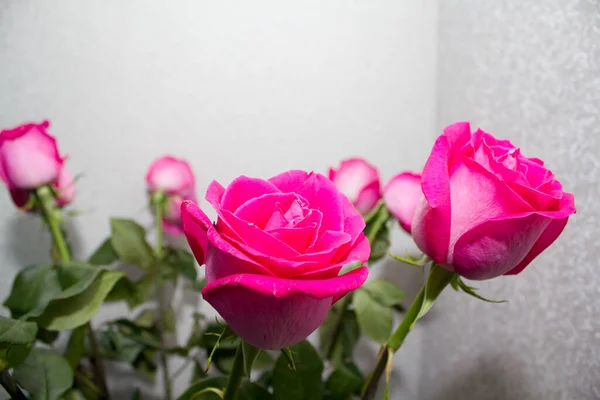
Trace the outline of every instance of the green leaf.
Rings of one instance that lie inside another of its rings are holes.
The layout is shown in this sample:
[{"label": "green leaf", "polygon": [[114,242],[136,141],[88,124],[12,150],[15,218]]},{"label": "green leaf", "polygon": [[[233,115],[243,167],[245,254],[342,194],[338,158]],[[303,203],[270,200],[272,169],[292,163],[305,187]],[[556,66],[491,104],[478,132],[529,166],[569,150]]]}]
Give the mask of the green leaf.
[{"label": "green leaf", "polygon": [[379,279],[367,283],[361,287],[363,290],[367,291],[370,296],[381,305],[387,307],[391,307],[400,303],[405,298],[405,294],[394,282],[384,279]]},{"label": "green leaf", "polygon": [[367,290],[357,289],[353,296],[353,305],[356,313],[358,325],[363,333],[368,337],[381,344],[385,343],[389,339],[393,324],[393,313],[391,308],[382,305],[372,297]]},{"label": "green leaf", "polygon": [[111,221],[111,243],[113,248],[119,259],[128,264],[137,265],[144,269],[150,269],[154,262],[154,256],[152,247],[148,243],[145,238],[146,234],[145,229],[134,221],[127,219],[119,219],[113,218]]},{"label": "green leaf", "polygon": [[[319,329],[320,339],[320,346],[321,352],[329,356],[329,359],[333,365],[343,365],[348,361],[352,359],[353,350],[360,336],[360,330],[357,321],[355,311],[346,308],[343,315],[340,320],[340,312],[342,312],[344,299],[336,303],[327,315],[323,323]],[[335,344],[331,342],[335,340]],[[336,329],[339,330],[336,334]],[[346,295],[351,296],[352,294]]]},{"label": "green leaf", "polygon": [[4,345],[27,344],[32,343],[35,341],[38,328],[35,323],[22,321],[0,316],[0,345]]},{"label": "green leaf", "polygon": [[385,257],[387,252],[391,245],[390,234],[390,230],[387,224],[383,224],[373,239],[373,241],[371,244],[371,253],[369,259],[369,264],[372,264],[377,261]]},{"label": "green leaf", "polygon": [[453,284],[453,288],[455,283],[464,291],[464,292],[480,300],[491,303],[504,303],[508,301],[506,300],[491,300],[483,297],[476,293],[476,288],[467,285],[460,277],[461,276],[455,275],[459,277],[458,278],[452,280],[451,284]]},{"label": "green leaf", "polygon": [[50,301],[61,294],[63,290],[60,284],[56,270],[53,266],[41,265],[37,265],[28,267],[22,270],[15,279],[9,297],[5,300],[4,304],[11,312],[12,318],[19,318],[29,313],[39,315]]},{"label": "green leaf", "polygon": [[431,260],[425,255],[424,255],[419,258],[414,257],[410,255],[407,250],[407,257],[404,257],[396,255],[389,253],[387,254],[389,255],[396,260],[406,264],[418,267],[423,267]]},{"label": "green leaf", "polygon": [[354,393],[359,392],[363,384],[363,379],[357,367],[353,365],[351,366],[339,366],[329,376],[325,384],[330,399],[335,400],[346,400]]},{"label": "green leaf", "polygon": [[103,266],[110,265],[114,263],[118,260],[117,254],[113,248],[111,239],[110,237],[105,240],[89,259],[88,262],[93,265]]},{"label": "green leaf", "polygon": [[78,390],[74,389],[69,389],[63,396],[61,399],[62,400],[84,400],[84,398],[81,393]]},{"label": "green leaf", "polygon": [[273,399],[273,395],[264,387],[253,382],[247,381],[242,382],[242,383],[238,393],[238,400],[269,400]]},{"label": "green leaf", "polygon": [[251,370],[253,364],[261,350],[253,346],[242,340],[242,346],[244,362],[244,371],[247,376],[250,376]]},{"label": "green leaf", "polygon": [[126,301],[130,309],[132,309],[146,302],[153,296],[155,287],[154,279],[151,274],[147,274],[137,281],[132,281],[125,277],[117,282],[107,297],[105,301],[112,302]]},{"label": "green leaf", "polygon": [[39,328],[36,336],[37,340],[39,340],[44,343],[49,344],[51,345],[58,337],[59,336],[59,332],[57,331],[53,331],[47,330],[43,328]]},{"label": "green leaf", "polygon": [[167,332],[172,332],[172,333],[176,331],[177,317],[175,312],[173,308],[169,305],[163,311],[162,317],[163,327]]},{"label": "green leaf", "polygon": [[153,327],[155,324],[156,310],[152,308],[148,308],[141,311],[136,318],[134,322],[139,327],[148,329]]},{"label": "green leaf", "polygon": [[392,218],[383,201],[382,200],[365,218],[365,225],[364,233],[368,239],[371,246],[371,254],[369,260],[370,264],[384,257],[390,245],[390,241],[389,237],[390,233],[387,224]]},{"label": "green leaf", "polygon": [[289,360],[285,355],[281,354],[277,360],[273,373],[273,400],[310,400],[321,399],[324,394],[324,384],[321,379],[321,375],[323,371],[323,363],[318,354],[309,342],[305,341],[291,347],[290,349],[293,354],[296,369],[294,372],[289,366]]},{"label": "green leaf", "polygon": [[53,350],[40,348],[33,348],[25,361],[14,369],[13,377],[21,387],[29,392],[32,400],[55,400],[60,398],[73,384],[73,371],[66,360]]},{"label": "green leaf", "polygon": [[215,394],[210,392],[206,392],[205,389],[210,388],[215,388],[223,391],[226,386],[228,381],[228,377],[222,376],[218,377],[209,377],[195,383],[186,390],[177,400],[220,400],[219,396]]},{"label": "green leaf", "polygon": [[275,361],[274,359],[268,352],[264,351],[260,351],[254,361],[252,368],[256,370],[264,369],[265,368],[273,365]]},{"label": "green leaf", "polygon": [[83,354],[84,350],[85,331],[86,327],[84,326],[80,326],[72,331],[68,346],[64,356],[67,361],[73,370],[76,369]]},{"label": "green leaf", "polygon": [[166,256],[165,261],[171,265],[176,267],[177,271],[193,282],[197,280],[197,271],[194,258],[192,254],[185,250],[181,249],[169,249],[168,255]]},{"label": "green leaf", "polygon": [[39,325],[47,329],[54,330],[64,330],[73,329],[90,321],[96,313],[106,297],[118,280],[124,276],[124,272],[113,270],[100,270],[98,275],[91,285],[82,292],[74,296],[66,296],[51,301],[45,309],[43,314],[36,319]]},{"label": "green leaf", "polygon": [[454,272],[449,271],[434,263],[431,268],[429,274],[425,287],[424,298],[417,317],[413,323],[413,327],[416,320],[421,318],[430,310],[438,296],[440,295],[443,290],[452,280],[455,274]]},{"label": "green leaf", "polygon": [[120,272],[100,269],[89,265],[74,262],[55,266],[35,266],[27,268],[20,273],[15,280],[10,296],[5,302],[14,317],[38,321],[40,327],[50,330],[60,330],[71,329],[86,323],[95,313],[106,296],[105,291],[111,289],[115,282],[124,275]]},{"label": "green leaf", "polygon": [[157,365],[156,361],[157,355],[155,350],[145,349],[147,350],[142,351],[140,355],[134,362],[132,365],[136,370],[144,376],[151,381],[154,381],[157,369]]}]

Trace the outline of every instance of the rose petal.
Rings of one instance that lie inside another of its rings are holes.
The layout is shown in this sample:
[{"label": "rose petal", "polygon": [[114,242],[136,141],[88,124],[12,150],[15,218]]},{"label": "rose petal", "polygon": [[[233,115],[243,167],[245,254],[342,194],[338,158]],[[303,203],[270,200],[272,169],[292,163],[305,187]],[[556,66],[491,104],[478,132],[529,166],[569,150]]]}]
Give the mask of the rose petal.
[{"label": "rose petal", "polygon": [[233,213],[242,205],[249,200],[262,195],[270,193],[276,193],[280,190],[274,185],[268,181],[261,179],[244,176],[240,176],[233,180],[226,189],[221,200],[220,207]]},{"label": "rose petal", "polygon": [[46,132],[49,125],[48,120],[38,124],[26,124],[11,130],[0,131],[0,177],[10,189],[34,189],[40,186],[54,182],[57,178],[64,160],[59,155],[55,138]]},{"label": "rose petal", "polygon": [[366,214],[373,209],[378,202],[381,198],[381,192],[380,183],[378,179],[377,181],[373,182],[362,189],[359,193],[355,202],[355,206],[357,210],[362,214]]},{"label": "rose petal", "polygon": [[415,211],[420,199],[423,195],[421,184],[421,175],[416,173],[408,172],[403,172],[391,178],[386,184],[383,190],[384,194],[383,196],[387,207],[391,213],[399,222],[403,229],[409,233],[411,232],[411,224]]},{"label": "rose petal", "polygon": [[[340,192],[344,194],[352,203],[357,204],[361,191],[368,186],[373,185],[379,190],[379,175],[377,168],[370,164],[365,160],[361,158],[351,158],[341,162],[340,166],[337,170],[333,169],[329,169],[329,179],[333,182]],[[380,195],[377,189],[377,197],[373,205],[379,200]],[[357,207],[361,212],[361,208]]]},{"label": "rose petal", "polygon": [[170,156],[163,156],[153,162],[150,167],[146,175],[146,181],[150,191],[162,190],[169,194],[178,194],[183,195],[193,189],[194,183],[194,176],[190,166],[186,161]]},{"label": "rose petal", "polygon": [[[241,219],[253,223],[262,229],[265,229],[273,215],[279,210],[287,211],[291,206],[294,201],[307,202],[299,196],[293,193],[269,193],[251,199],[238,207],[234,214]],[[284,217],[280,222],[285,225],[288,223]],[[282,218],[284,213],[279,213]]]},{"label": "rose petal", "polygon": [[464,232],[481,223],[501,216],[510,215],[531,211],[534,209],[528,204],[495,175],[471,159],[464,159],[462,163],[456,164],[450,178],[451,194],[451,232],[450,237],[448,259],[452,259],[452,250],[457,240]]},{"label": "rose petal", "polygon": [[368,270],[365,266],[341,276],[324,280],[293,280],[250,274],[231,275],[208,284],[202,291],[203,297],[214,307],[230,326],[243,340],[256,347],[266,349],[281,349],[302,341],[321,324],[334,301],[360,286],[367,278]]},{"label": "rose petal", "polygon": [[[241,241],[245,243],[250,247],[261,253],[270,255],[274,257],[285,258],[296,256],[299,254],[294,248],[275,237],[268,232],[264,231],[253,223],[242,220],[228,210],[222,209],[221,212],[222,213],[221,220],[239,237]],[[232,238],[238,240],[235,236]]]},{"label": "rose petal", "polygon": [[502,217],[482,223],[467,232],[459,238],[454,249],[454,258],[452,262],[455,266],[456,272],[470,279],[488,279],[505,274],[516,274],[520,272],[538,255],[554,241],[563,230],[569,215],[575,212],[573,197],[570,193],[565,193],[565,198],[559,211],[547,212],[534,211]]},{"label": "rose petal", "polygon": [[209,229],[213,228],[210,220],[202,210],[194,202],[187,200],[182,202],[181,207],[181,212],[182,228],[192,251],[196,259],[200,265],[204,265],[207,249],[208,238],[207,233]]},{"label": "rose petal", "polygon": [[466,122],[458,122],[447,127],[435,143],[423,171],[422,188],[425,200],[421,200],[415,212],[414,220],[419,222],[411,224],[413,237],[418,247],[435,261],[442,264],[446,259],[450,240],[451,209],[449,167],[452,161],[448,156],[470,141],[470,124]]},{"label": "rose petal", "polygon": [[481,280],[493,278],[504,274],[512,269],[521,262],[552,220],[539,215],[533,214],[522,218],[510,218],[486,221],[470,230],[461,236],[456,243],[453,253],[453,259],[448,261],[454,265],[455,272],[469,279]]},{"label": "rose petal", "polygon": [[[505,273],[505,275],[514,275],[520,273],[534,259],[557,239],[564,229],[568,220],[568,216],[575,212],[574,199],[573,195],[570,193],[564,193],[563,198],[561,201],[560,211],[568,215],[565,217],[552,220],[548,226],[540,236],[527,255],[516,267]],[[555,214],[545,213],[544,216],[557,215]]]},{"label": "rose petal", "polygon": [[310,176],[307,172],[300,170],[291,170],[275,176],[268,179],[268,181],[277,187],[281,192],[292,193],[296,193],[298,188],[302,186]]}]

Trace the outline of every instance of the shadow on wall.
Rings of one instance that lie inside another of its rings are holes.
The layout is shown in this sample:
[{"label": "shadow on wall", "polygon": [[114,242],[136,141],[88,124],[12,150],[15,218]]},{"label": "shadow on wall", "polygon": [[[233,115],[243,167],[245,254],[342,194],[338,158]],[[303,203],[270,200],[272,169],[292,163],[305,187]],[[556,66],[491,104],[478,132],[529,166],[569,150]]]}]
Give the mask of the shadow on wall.
[{"label": "shadow on wall", "polygon": [[[455,370],[463,372],[447,384],[437,388],[429,400],[511,400],[527,398],[527,382],[522,369],[515,366],[518,362],[518,356],[510,354],[488,354],[477,357],[474,352],[471,365],[457,365]],[[515,387],[520,392],[515,394]]]}]

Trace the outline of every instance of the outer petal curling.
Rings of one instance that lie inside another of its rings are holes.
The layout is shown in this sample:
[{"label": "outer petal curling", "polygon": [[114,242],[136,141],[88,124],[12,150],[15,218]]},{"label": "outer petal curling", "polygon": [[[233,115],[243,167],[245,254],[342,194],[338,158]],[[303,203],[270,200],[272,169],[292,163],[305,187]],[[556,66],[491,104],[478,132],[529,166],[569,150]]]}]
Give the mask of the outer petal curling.
[{"label": "outer petal curling", "polygon": [[367,278],[368,270],[365,266],[341,276],[323,280],[294,280],[250,274],[231,275],[211,283],[202,290],[203,297],[215,308],[241,338],[254,346],[265,349],[281,349],[302,341],[321,324],[333,303],[347,293],[359,287]]}]

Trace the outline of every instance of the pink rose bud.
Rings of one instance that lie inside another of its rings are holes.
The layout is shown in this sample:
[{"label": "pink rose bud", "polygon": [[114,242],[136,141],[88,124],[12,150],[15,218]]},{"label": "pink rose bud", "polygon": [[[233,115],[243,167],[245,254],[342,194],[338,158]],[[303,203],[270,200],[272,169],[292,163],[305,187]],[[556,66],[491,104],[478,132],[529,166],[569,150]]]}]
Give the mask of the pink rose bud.
[{"label": "pink rose bud", "polygon": [[398,220],[401,226],[406,232],[411,233],[411,224],[414,213],[418,203],[423,194],[421,187],[421,175],[416,173],[408,172],[403,172],[391,178],[386,184],[383,190],[383,197],[386,205],[391,214]]},{"label": "pink rose bud", "polygon": [[442,266],[470,279],[487,279],[509,274],[518,274],[561,234],[570,215],[575,213],[574,198],[572,194],[563,191],[560,183],[540,159],[524,157],[508,140],[500,140],[479,129],[472,134],[468,122],[460,122],[448,126],[436,141],[422,173],[422,187],[424,195],[419,202],[412,223],[412,232],[415,242],[421,250]]},{"label": "pink rose bud", "polygon": [[338,277],[339,272],[344,265],[356,261],[363,263],[369,258],[370,250],[369,242],[362,232],[365,226],[363,218],[343,194],[323,175],[292,170],[266,180],[242,176],[237,178],[226,188],[213,181],[207,191],[206,198],[216,210],[218,218],[214,225],[199,207],[191,201],[184,201],[182,207],[183,229],[198,262],[206,265],[206,286],[202,291],[203,297],[212,305],[239,336],[251,345],[265,349],[281,349],[302,341],[321,324],[332,305],[347,293],[359,287],[367,279],[368,269],[363,266]]},{"label": "pink rose bud", "polygon": [[64,161],[59,154],[55,138],[46,132],[49,125],[48,120],[38,124],[25,124],[11,130],[4,130],[0,132],[0,177],[11,190],[32,190],[44,185],[51,184],[57,180]]},{"label": "pink rose bud", "polygon": [[353,204],[360,213],[364,215],[371,211],[381,198],[379,173],[376,168],[363,159],[359,158],[350,158],[342,161],[338,170],[331,168],[329,170],[329,178],[336,186]]},{"label": "pink rose bud", "polygon": [[190,166],[186,161],[169,156],[163,156],[153,162],[148,171],[146,177],[149,192],[152,193],[159,191],[163,191],[166,196],[166,200],[163,217],[163,229],[168,233],[172,235],[183,235],[180,211],[182,200],[189,200],[196,201],[195,190],[195,179]]}]

